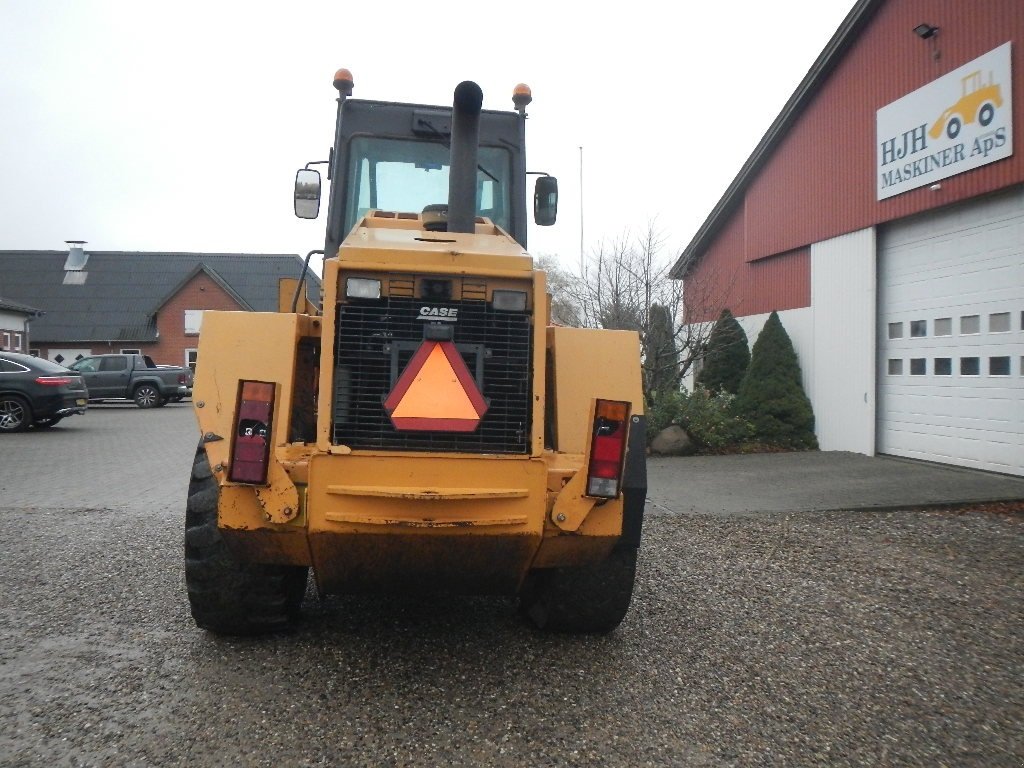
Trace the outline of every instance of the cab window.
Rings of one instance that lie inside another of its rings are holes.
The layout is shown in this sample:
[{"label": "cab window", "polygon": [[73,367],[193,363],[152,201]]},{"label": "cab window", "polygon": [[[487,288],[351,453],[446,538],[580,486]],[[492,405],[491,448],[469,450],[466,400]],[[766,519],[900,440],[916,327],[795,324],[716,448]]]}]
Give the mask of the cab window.
[{"label": "cab window", "polygon": [[[437,142],[364,137],[354,137],[350,144],[345,233],[369,210],[376,209],[400,212],[420,213],[427,205],[448,203],[448,189],[450,150],[445,144]],[[511,232],[511,189],[511,154],[504,148],[481,146],[478,152],[477,195],[477,215],[489,218],[502,229]]]}]

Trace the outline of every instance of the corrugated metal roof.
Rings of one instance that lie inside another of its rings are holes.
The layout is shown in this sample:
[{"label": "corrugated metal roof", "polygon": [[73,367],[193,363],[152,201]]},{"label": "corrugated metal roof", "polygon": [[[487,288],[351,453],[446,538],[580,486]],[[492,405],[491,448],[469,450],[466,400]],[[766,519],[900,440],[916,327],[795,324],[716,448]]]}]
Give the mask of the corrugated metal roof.
[{"label": "corrugated metal roof", "polygon": [[[86,249],[89,257],[84,269],[85,279],[81,285],[64,285],[66,251],[0,251],[0,292],[9,300],[38,307],[46,314],[32,322],[33,343],[53,341],[154,341],[156,337],[155,313],[195,274],[203,270],[220,284],[245,308],[257,311],[276,311],[279,278],[300,276],[303,260],[296,254],[217,254],[90,251]],[[311,273],[306,293],[313,302],[319,301],[320,279]]]}]

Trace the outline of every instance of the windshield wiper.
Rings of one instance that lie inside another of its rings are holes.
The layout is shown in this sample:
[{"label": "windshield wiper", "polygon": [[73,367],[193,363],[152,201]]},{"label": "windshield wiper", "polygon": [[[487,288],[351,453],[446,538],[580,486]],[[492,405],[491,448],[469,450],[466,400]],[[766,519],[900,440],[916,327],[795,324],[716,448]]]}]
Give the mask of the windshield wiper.
[{"label": "windshield wiper", "polygon": [[[426,128],[432,135],[440,140],[446,148],[450,151],[450,140],[429,121],[426,118],[420,117],[416,120],[418,125]],[[500,183],[498,178],[478,163],[477,169],[497,184]]]}]

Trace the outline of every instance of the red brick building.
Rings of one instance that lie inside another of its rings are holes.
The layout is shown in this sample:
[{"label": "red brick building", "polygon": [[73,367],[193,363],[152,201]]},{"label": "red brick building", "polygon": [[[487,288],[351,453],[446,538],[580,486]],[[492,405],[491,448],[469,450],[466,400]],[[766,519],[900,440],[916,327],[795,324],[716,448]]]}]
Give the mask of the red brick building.
[{"label": "red brick building", "polygon": [[26,353],[29,347],[29,326],[32,320],[40,315],[40,311],[34,308],[17,302],[10,301],[0,296],[0,351],[6,351]]},{"label": "red brick building", "polygon": [[705,321],[727,306],[754,339],[770,312],[777,309],[800,357],[805,387],[815,409],[817,438],[823,449],[888,454],[1024,475],[1024,157],[1012,144],[1024,123],[1024,84],[1020,48],[1024,40],[1024,3],[1019,0],[859,0],[676,263],[672,276],[683,279],[690,309],[706,304]]},{"label": "red brick building", "polygon": [[[303,261],[296,255],[102,252],[0,251],[0,291],[6,298],[41,310],[43,314],[31,321],[31,340],[23,350],[65,364],[89,354],[137,352],[151,356],[158,364],[194,366],[202,315],[204,310],[277,311],[280,280],[300,277]],[[308,276],[307,298],[318,304],[321,284],[315,274]]]}]

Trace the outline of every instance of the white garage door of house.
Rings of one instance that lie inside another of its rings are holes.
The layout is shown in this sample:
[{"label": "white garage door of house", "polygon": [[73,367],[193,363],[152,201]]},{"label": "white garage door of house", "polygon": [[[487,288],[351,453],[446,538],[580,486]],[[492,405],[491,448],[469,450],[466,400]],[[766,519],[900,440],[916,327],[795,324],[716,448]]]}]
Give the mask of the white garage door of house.
[{"label": "white garage door of house", "polygon": [[77,360],[92,354],[91,348],[51,348],[48,353],[49,360],[65,366],[69,365]]},{"label": "white garage door of house", "polygon": [[1024,240],[1024,187],[1001,195],[892,224],[880,231],[878,249],[878,387],[877,434],[878,452],[1024,476]]}]

